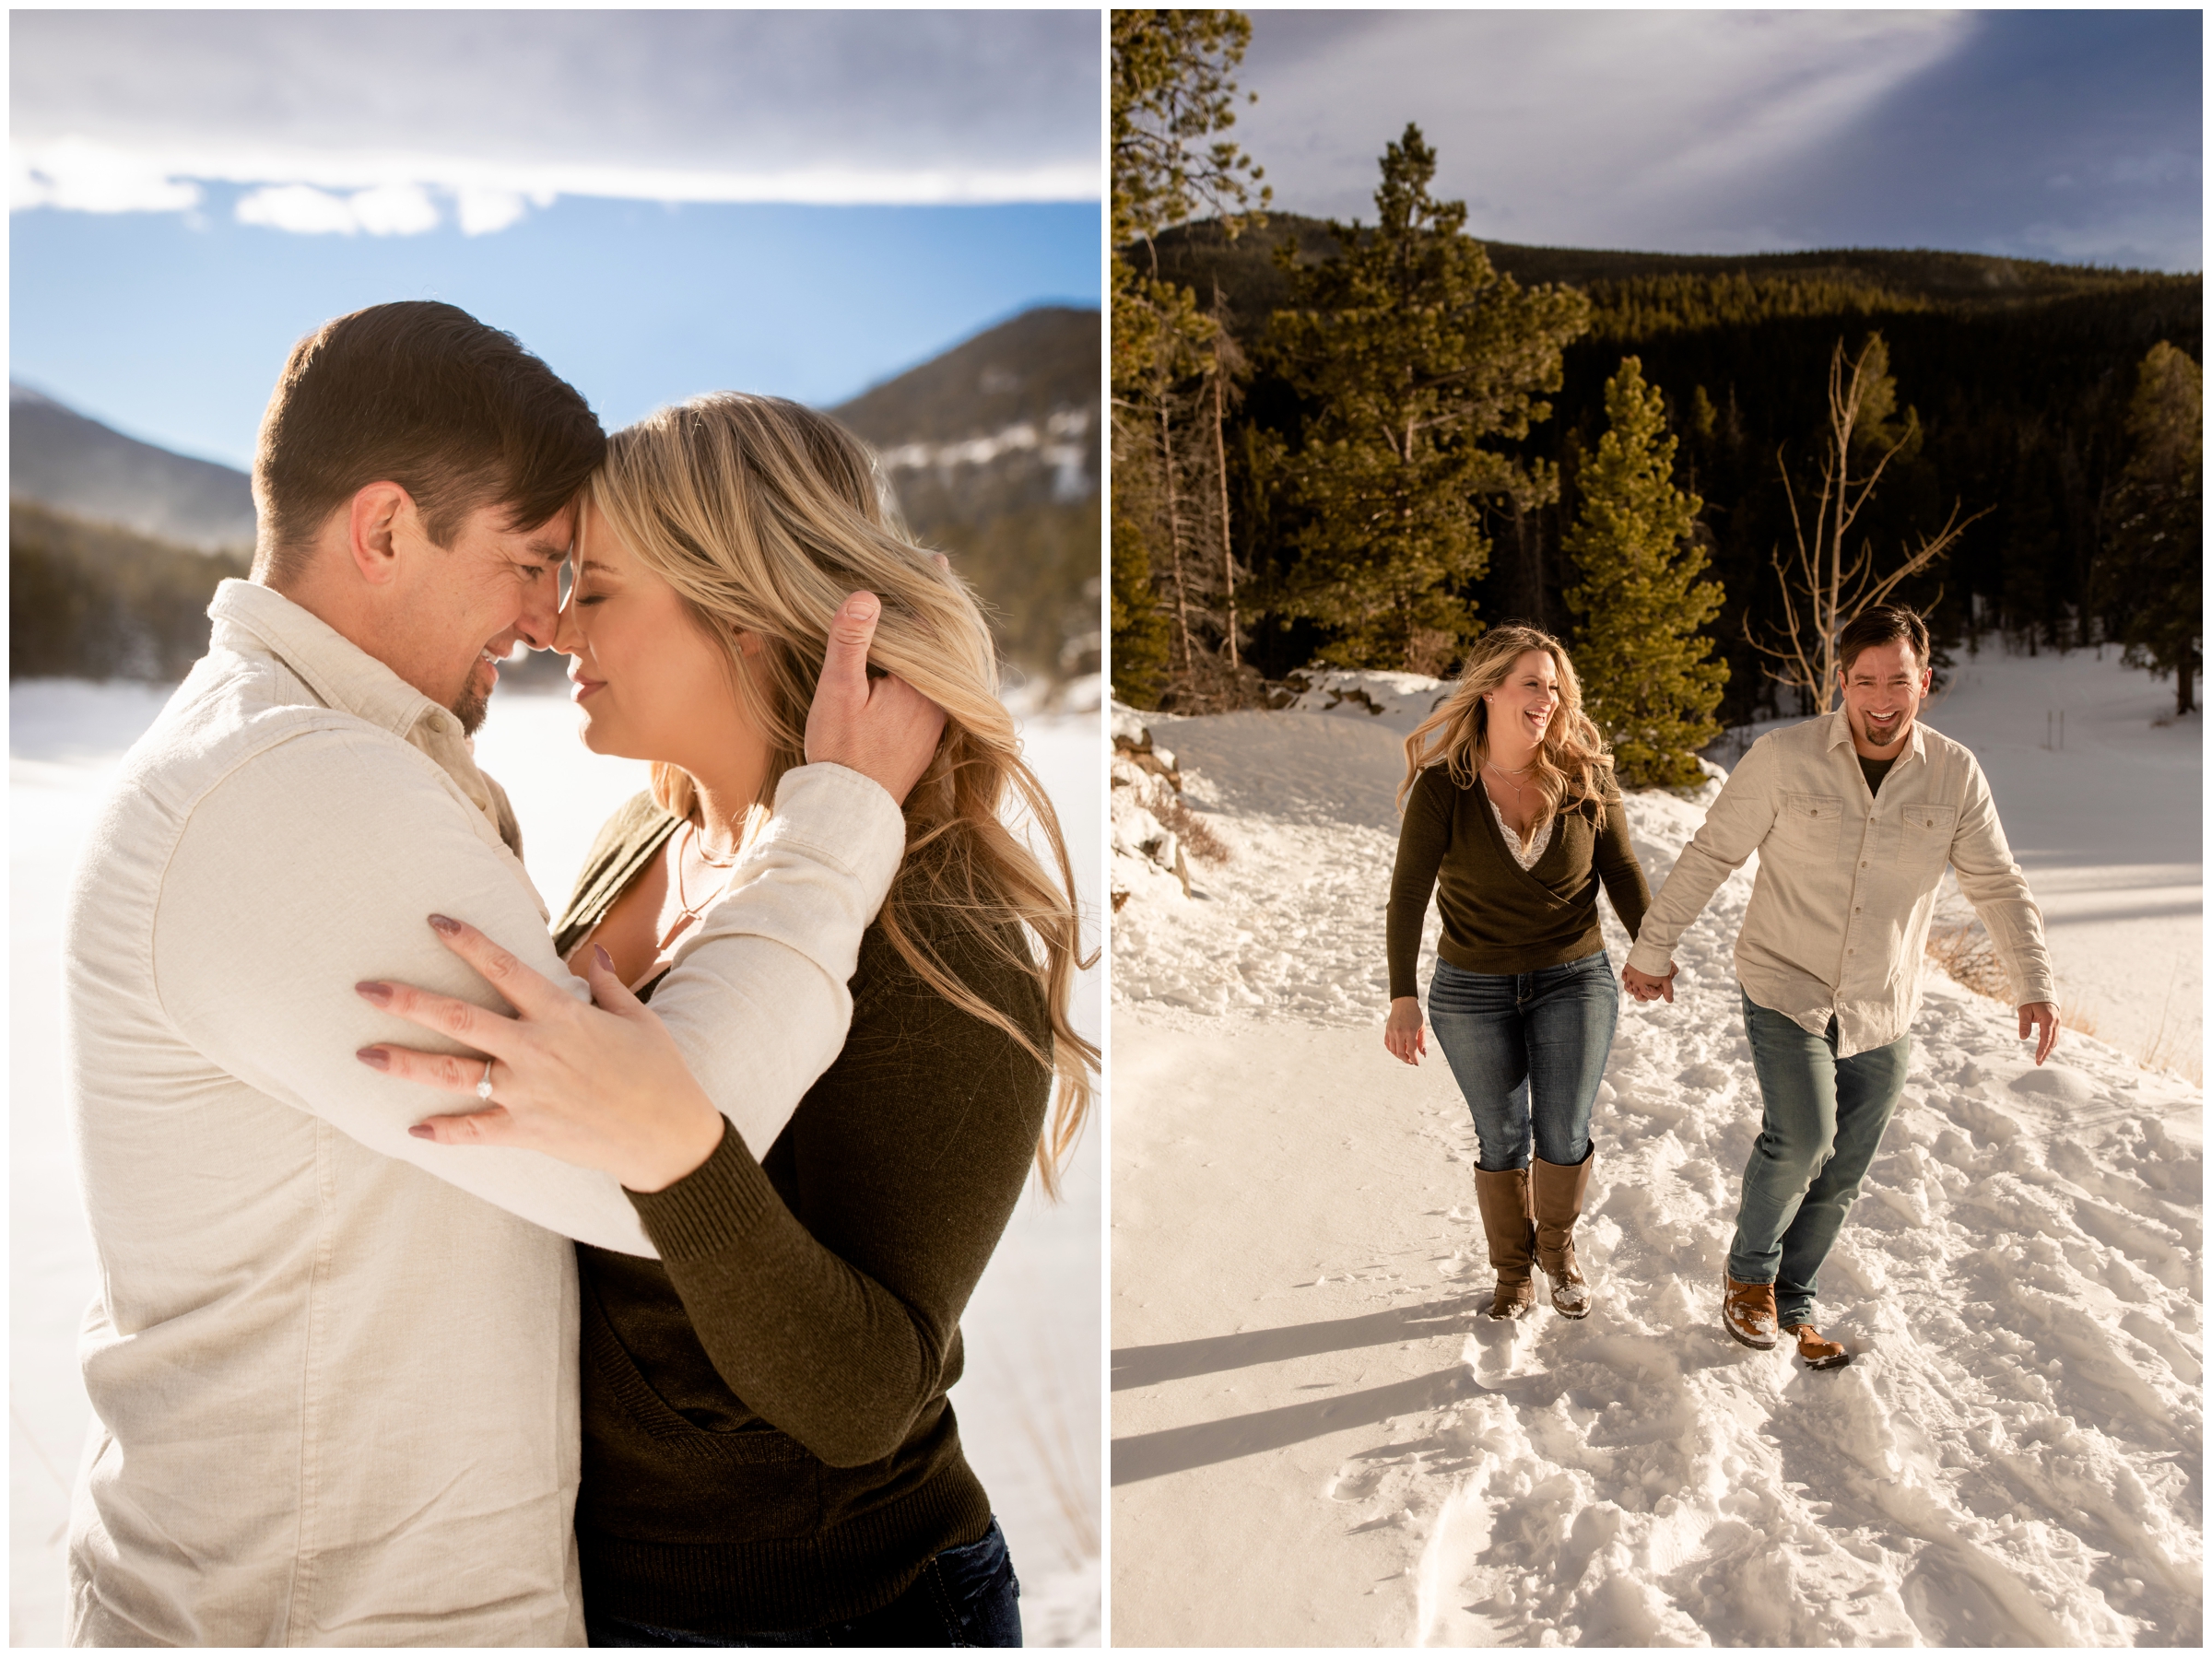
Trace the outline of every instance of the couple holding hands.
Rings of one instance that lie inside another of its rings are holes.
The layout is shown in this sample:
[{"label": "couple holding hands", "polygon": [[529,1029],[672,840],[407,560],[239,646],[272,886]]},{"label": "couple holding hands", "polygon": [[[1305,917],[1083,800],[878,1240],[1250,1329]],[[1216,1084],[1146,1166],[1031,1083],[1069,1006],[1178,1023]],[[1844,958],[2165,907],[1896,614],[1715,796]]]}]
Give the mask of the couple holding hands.
[{"label": "couple holding hands", "polygon": [[1599,885],[1634,942],[1618,981],[1638,1001],[1673,1000],[1673,946],[1727,876],[1756,851],[1760,861],[1735,953],[1747,1037],[1764,1104],[1725,1265],[1721,1320],[1735,1341],[1764,1351],[1787,1333],[1810,1368],[1841,1368],[1852,1354],[1813,1323],[1818,1276],[1901,1094],[1936,889],[1947,865],[1987,928],[2015,987],[2022,1039],[2033,1031],[2039,1065],[2056,1041],[2058,1015],[2040,912],[2010,852],[1985,779],[1971,750],[1916,721],[1931,685],[1927,628],[1910,608],[1879,605],[1856,617],[1839,636],[1841,707],[1752,744],[1654,899],[1636,858],[1605,742],[1583,710],[1573,666],[1559,641],[1533,628],[1508,624],[1482,635],[1448,697],[1406,740],[1401,832],[1386,917],[1391,997],[1384,1046],[1409,1065],[1428,1051],[1415,971],[1431,890],[1443,921],[1428,1018],[1472,1113],[1478,1142],[1477,1197],[1497,1284],[1489,1316],[1514,1319],[1534,1306],[1533,1264],[1545,1270],[1556,1311],[1582,1319],[1594,1303],[1573,1247],[1593,1168],[1591,1113],[1618,1020],[1619,995],[1597,926]]}]

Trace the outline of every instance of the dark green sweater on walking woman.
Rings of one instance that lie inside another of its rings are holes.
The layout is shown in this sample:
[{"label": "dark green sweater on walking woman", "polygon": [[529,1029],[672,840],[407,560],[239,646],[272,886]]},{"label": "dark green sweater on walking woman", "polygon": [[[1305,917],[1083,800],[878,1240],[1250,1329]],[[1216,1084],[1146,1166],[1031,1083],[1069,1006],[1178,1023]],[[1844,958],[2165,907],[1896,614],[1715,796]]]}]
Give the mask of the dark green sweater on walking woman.
[{"label": "dark green sweater on walking woman", "polygon": [[1446,765],[1425,768],[1407,794],[1387,907],[1386,954],[1392,999],[1418,994],[1417,968],[1423,925],[1431,891],[1435,890],[1442,923],[1438,956],[1463,971],[1496,975],[1518,974],[1582,958],[1603,948],[1595,899],[1601,881],[1617,914],[1633,939],[1651,899],[1646,879],[1630,844],[1623,805],[1609,772],[1603,779],[1604,797],[1564,808],[1549,844],[1531,870],[1517,864],[1478,777],[1465,788],[1454,783]]},{"label": "dark green sweater on walking woman", "polygon": [[[1005,1032],[963,1012],[920,979],[874,925],[860,950],[848,1041],[771,1146],[758,1158],[730,1128],[705,1165],[656,1194],[630,1193],[660,1261],[578,1246],[582,1307],[583,1472],[575,1523],[587,1607],[640,1623],[726,1635],[809,1629],[870,1613],[896,1600],[936,1552],[984,1535],[992,1504],[964,1459],[947,1392],[963,1371],[959,1319],[1019,1198],[1044,1118],[1052,1075]],[[955,976],[1049,1052],[1051,1033],[1041,985],[992,954],[969,922],[911,905],[900,913]],[[678,821],[641,795],[605,827],[555,936],[565,957],[661,848]]]}]

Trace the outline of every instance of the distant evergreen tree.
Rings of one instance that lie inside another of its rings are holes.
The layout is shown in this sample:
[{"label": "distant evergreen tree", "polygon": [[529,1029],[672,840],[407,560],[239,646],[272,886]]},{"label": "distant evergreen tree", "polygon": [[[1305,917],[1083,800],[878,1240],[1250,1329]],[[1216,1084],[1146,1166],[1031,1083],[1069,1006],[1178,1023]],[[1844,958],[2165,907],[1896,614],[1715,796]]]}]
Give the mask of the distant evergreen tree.
[{"label": "distant evergreen tree", "polygon": [[[1112,248],[1111,257],[1113,494],[1111,606],[1115,693],[1148,708],[1166,687],[1202,700],[1222,689],[1212,638],[1236,627],[1214,596],[1233,582],[1220,426],[1226,391],[1209,382],[1235,354],[1188,286],[1160,279],[1154,237],[1210,206],[1232,238],[1242,227],[1262,170],[1223,135],[1235,123],[1236,86],[1230,76],[1250,38],[1250,22],[1239,12],[1221,10],[1122,10],[1112,18],[1111,135]],[[1221,654],[1234,662],[1233,636]]]},{"label": "distant evergreen tree", "polygon": [[2202,483],[2203,448],[2201,366],[2184,352],[2161,340],[2142,358],[2126,421],[2130,454],[2107,511],[2108,534],[2096,587],[2114,636],[2127,646],[2128,660],[2177,678],[2177,712],[2187,713],[2195,706],[2194,687],[2202,667],[2203,561]]},{"label": "distant evergreen tree", "polygon": [[1721,735],[1713,716],[1730,673],[1725,663],[1708,660],[1714,642],[1700,632],[1720,611],[1724,598],[1719,584],[1696,580],[1709,560],[1692,538],[1701,500],[1673,485],[1676,440],[1667,433],[1661,392],[1642,380],[1641,360],[1626,357],[1604,392],[1609,427],[1581,473],[1581,511],[1564,543],[1583,579],[1564,598],[1580,621],[1575,655],[1585,711],[1614,746],[1617,773],[1625,787],[1683,786],[1700,780],[1695,753]]},{"label": "distant evergreen tree", "polygon": [[1124,704],[1146,709],[1152,707],[1167,671],[1169,657],[1169,624],[1154,592],[1150,554],[1142,523],[1132,520],[1123,511],[1124,498],[1118,484],[1113,493],[1114,512],[1112,524],[1109,617],[1112,694]]},{"label": "distant evergreen tree", "polygon": [[1483,445],[1484,439],[1519,439],[1550,412],[1540,394],[1559,387],[1561,348],[1585,327],[1589,305],[1577,292],[1547,288],[1525,291],[1494,269],[1480,244],[1465,235],[1465,205],[1430,196],[1437,159],[1414,124],[1382,156],[1375,227],[1328,223],[1338,256],[1300,267],[1293,242],[1277,254],[1290,276],[1290,304],[1272,319],[1272,357],[1312,415],[1279,473],[1295,516],[1282,607],[1324,625],[1334,636],[1321,654],[1338,664],[1441,672],[1479,629],[1465,590],[1488,568],[1480,498],[1512,493],[1517,477],[1513,462]]}]

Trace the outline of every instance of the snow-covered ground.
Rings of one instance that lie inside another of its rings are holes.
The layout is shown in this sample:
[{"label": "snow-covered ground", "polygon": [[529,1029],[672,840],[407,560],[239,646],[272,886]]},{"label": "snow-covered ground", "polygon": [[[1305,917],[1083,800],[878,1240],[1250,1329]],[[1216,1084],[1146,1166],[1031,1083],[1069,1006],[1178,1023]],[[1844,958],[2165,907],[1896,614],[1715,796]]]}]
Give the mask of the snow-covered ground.
[{"label": "snow-covered ground", "polygon": [[[1822,1280],[1821,1325],[1855,1352],[1852,1367],[1824,1375],[1731,1343],[1717,1325],[1718,1282],[1759,1108],[1729,960],[1753,871],[1733,876],[1681,945],[1676,1004],[1626,1005],[1593,1125],[1597,1155],[1581,1248],[1600,1302],[1589,1320],[1480,1321],[1490,1282],[1472,1196],[1473,1130],[1441,1056],[1407,1070],[1382,1051],[1382,922],[1402,737],[1437,694],[1430,684],[1371,675],[1338,682],[1378,707],[1146,721],[1230,861],[1187,860],[1192,889],[1142,858],[1115,856],[1112,1160],[1113,1634],[1117,1644],[2197,1643],[2202,1608],[2201,1089],[2073,1030],[2039,1071],[2006,1010],[1930,971],[1903,1103]],[[2163,687],[2088,656],[2022,664],[1983,653],[1930,722],[1976,745],[2038,894],[2080,893],[2077,914],[2045,899],[2069,993],[2153,999],[2186,972],[2174,999],[2200,1018],[2197,730],[2149,726]],[[1702,816],[1700,804],[1647,793],[1630,799],[1632,837],[1655,887]],[[2100,870],[2159,868],[2157,900],[2112,902]],[[2073,693],[2066,753],[2037,757],[2044,708]],[[1608,911],[1604,924],[1617,963],[1627,942]],[[2120,819],[2165,812],[2172,831]]]},{"label": "snow-covered ground", "polygon": [[[98,793],[123,752],[159,711],[167,687],[25,680],[10,687],[10,1393],[11,1644],[56,1644],[63,1630],[63,1569],[68,1495],[89,1414],[74,1357],[76,1329],[98,1280],[66,1134],[56,1044],[61,903],[70,867]],[[1025,1628],[1030,1644],[1097,1644],[1100,1625],[1100,1135],[1091,1132],[1077,1150],[1058,1206],[1027,1195],[964,1319],[970,1369],[953,1395],[969,1456],[994,1498],[1022,1581]],[[592,756],[573,738],[574,711],[560,695],[502,692],[478,741],[479,760],[508,789],[524,827],[532,878],[557,910],[606,815],[645,784],[643,764]],[[1100,914],[1100,716],[1091,713],[1034,718],[1024,725],[1029,756],[1059,809],[1088,915]],[[1077,1022],[1094,1037],[1100,1027],[1100,974],[1091,971],[1077,987]]]}]

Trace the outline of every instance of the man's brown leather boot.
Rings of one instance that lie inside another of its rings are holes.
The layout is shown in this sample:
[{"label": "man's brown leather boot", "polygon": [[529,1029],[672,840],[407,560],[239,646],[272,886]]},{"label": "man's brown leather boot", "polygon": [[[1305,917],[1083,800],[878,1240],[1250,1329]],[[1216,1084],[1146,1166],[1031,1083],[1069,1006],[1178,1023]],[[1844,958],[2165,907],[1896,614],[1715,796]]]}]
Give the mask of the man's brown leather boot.
[{"label": "man's brown leather boot", "polygon": [[1789,1325],[1785,1332],[1796,1339],[1798,1356],[1809,1369],[1819,1370],[1839,1369],[1852,1362],[1852,1354],[1839,1343],[1821,1336],[1816,1328],[1808,1323]]},{"label": "man's brown leather boot", "polygon": [[1580,1216],[1594,1160],[1594,1150],[1579,1165],[1559,1165],[1533,1158],[1530,1172],[1530,1202],[1535,1227],[1536,1261],[1550,1280],[1552,1305],[1562,1315],[1575,1320],[1587,1316],[1594,1299],[1578,1265],[1571,1234]]},{"label": "man's brown leather boot", "polygon": [[1777,1310],[1772,1284],[1745,1284],[1724,1275],[1724,1324],[1732,1337],[1747,1346],[1760,1350],[1771,1350],[1777,1343]]},{"label": "man's brown leather boot", "polygon": [[1528,1170],[1524,1169],[1491,1171],[1477,1169],[1475,1175],[1478,1203],[1491,1264],[1498,1276],[1490,1317],[1500,1319],[1517,1318],[1533,1307],[1535,1297],[1530,1275],[1535,1231],[1530,1216]]}]

